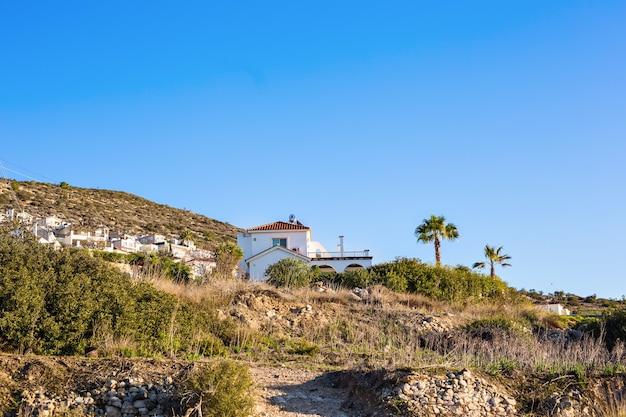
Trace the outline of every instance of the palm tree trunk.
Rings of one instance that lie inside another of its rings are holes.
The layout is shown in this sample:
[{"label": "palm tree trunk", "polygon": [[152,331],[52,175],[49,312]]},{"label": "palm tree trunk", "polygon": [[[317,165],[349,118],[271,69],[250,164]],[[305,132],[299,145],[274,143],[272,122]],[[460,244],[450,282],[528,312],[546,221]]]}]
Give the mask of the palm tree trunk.
[{"label": "palm tree trunk", "polygon": [[495,267],[494,262],[491,262],[491,269],[490,274],[491,278],[495,278]]},{"label": "palm tree trunk", "polygon": [[435,252],[436,264],[437,266],[441,266],[440,251],[440,242],[437,235],[435,233],[434,240]]}]

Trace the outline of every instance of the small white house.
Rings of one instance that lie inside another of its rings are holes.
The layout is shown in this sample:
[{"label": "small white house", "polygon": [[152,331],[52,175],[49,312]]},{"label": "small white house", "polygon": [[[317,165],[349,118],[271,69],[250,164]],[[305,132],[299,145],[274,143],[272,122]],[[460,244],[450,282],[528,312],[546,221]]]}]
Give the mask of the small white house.
[{"label": "small white house", "polygon": [[559,303],[549,303],[545,304],[539,304],[534,306],[539,310],[542,311],[549,313],[553,313],[559,315],[571,315],[571,314],[570,310],[566,308],[562,305]]},{"label": "small white house", "polygon": [[109,241],[113,248],[118,251],[128,253],[132,253],[139,252],[142,246],[141,242],[139,242],[135,236],[125,235],[117,235]]},{"label": "small white house", "polygon": [[265,271],[272,264],[286,258],[298,259],[317,266],[324,272],[342,272],[370,267],[373,262],[368,250],[358,251],[345,251],[343,245],[343,236],[339,236],[338,252],[329,252],[318,242],[312,240],[310,227],[304,225],[298,221],[294,215],[290,215],[288,222],[279,221],[251,228],[238,235],[237,243],[244,253],[244,267],[251,280],[266,280]]}]

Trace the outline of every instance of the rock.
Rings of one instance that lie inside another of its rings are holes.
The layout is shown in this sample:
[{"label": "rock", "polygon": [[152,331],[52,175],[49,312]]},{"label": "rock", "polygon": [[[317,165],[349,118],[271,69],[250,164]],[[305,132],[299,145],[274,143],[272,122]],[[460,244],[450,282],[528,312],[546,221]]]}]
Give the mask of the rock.
[{"label": "rock", "polygon": [[482,379],[473,377],[470,371],[464,370],[458,373],[450,372],[443,378],[426,374],[412,374],[404,378],[405,382],[399,385],[396,396],[397,400],[405,402],[409,410],[420,410],[418,415],[430,416],[439,415],[453,415],[477,417],[497,416],[508,417],[517,416],[516,401],[496,386],[489,384]]},{"label": "rock", "polygon": [[107,416],[108,417],[121,417],[121,413],[120,408],[108,405],[105,408],[105,412]]}]

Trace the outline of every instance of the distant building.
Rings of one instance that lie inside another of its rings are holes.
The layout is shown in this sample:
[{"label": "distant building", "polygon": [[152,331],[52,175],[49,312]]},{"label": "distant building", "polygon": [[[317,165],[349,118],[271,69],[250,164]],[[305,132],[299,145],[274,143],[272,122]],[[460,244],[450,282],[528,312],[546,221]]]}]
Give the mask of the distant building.
[{"label": "distant building", "polygon": [[76,230],[70,223],[61,223],[54,232],[58,241],[68,246],[81,247],[87,247],[89,248],[93,246],[104,247],[107,245],[111,237],[109,235],[108,228],[104,227],[100,227],[95,229],[90,229]]},{"label": "distant building", "polygon": [[541,311],[543,311],[549,313],[553,313],[559,315],[571,315],[571,311],[559,303],[548,303],[544,304],[541,304],[535,305],[535,308]]},{"label": "distant building", "polygon": [[244,267],[251,280],[266,280],[265,271],[272,264],[286,258],[299,259],[312,265],[318,266],[322,272],[343,272],[371,267],[372,261],[369,250],[355,251],[344,251],[343,236],[339,236],[338,252],[329,252],[318,242],[312,240],[310,227],[302,225],[292,214],[287,222],[279,221],[251,228],[238,235],[237,243],[244,253]]},{"label": "distant building", "polygon": [[139,237],[139,241],[144,244],[155,244],[155,245],[166,241],[166,237],[164,235],[158,234],[150,234],[152,235],[147,235]]}]

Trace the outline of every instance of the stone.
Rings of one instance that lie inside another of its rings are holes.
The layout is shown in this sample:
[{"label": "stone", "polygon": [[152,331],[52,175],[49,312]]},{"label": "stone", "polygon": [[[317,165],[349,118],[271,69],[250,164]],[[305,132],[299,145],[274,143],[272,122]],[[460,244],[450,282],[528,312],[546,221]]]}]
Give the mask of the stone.
[{"label": "stone", "polygon": [[133,402],[133,407],[138,409],[147,407],[146,406],[146,402],[143,400],[137,400]]},{"label": "stone", "polygon": [[108,417],[121,417],[121,413],[120,408],[108,405],[106,406],[105,407],[105,412],[107,416]]}]

